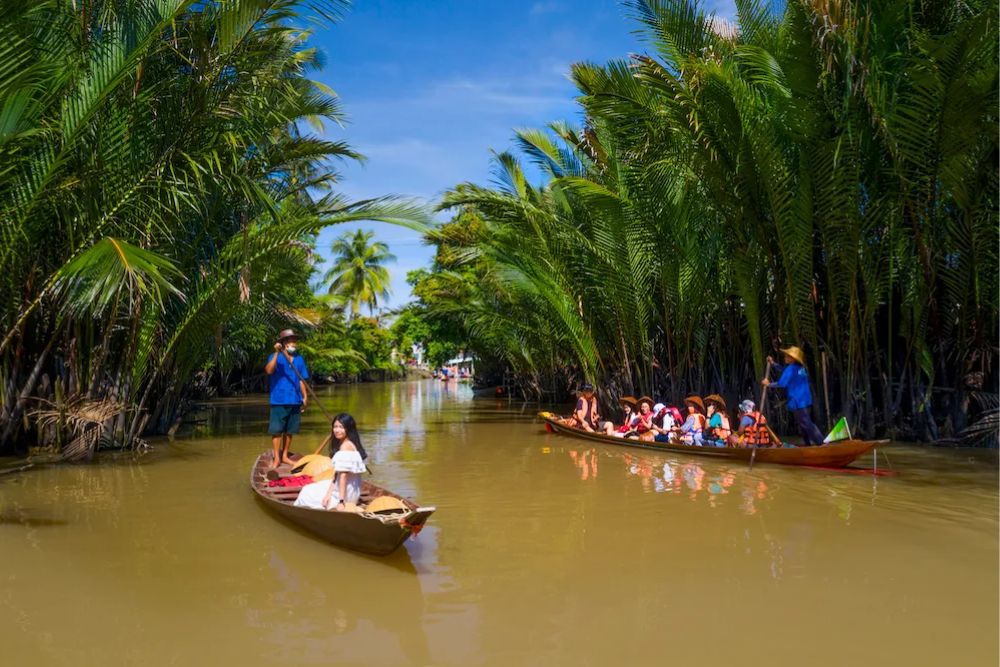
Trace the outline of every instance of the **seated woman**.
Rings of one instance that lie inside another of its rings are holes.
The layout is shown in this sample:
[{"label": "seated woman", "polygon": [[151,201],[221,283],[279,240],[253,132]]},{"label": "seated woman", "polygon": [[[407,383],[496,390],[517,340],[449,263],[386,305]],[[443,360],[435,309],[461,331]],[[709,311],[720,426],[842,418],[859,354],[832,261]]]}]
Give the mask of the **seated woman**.
[{"label": "seated woman", "polygon": [[332,428],[331,456],[333,468],[333,479],[318,481],[304,486],[295,501],[294,506],[322,509],[344,511],[348,504],[358,505],[361,493],[361,475],[366,469],[364,461],[367,455],[362,445],[354,418],[346,413],[340,413],[334,420]]},{"label": "seated woman", "polygon": [[622,425],[616,428],[609,422],[605,422],[604,426],[605,434],[617,437],[624,437],[626,433],[632,430],[638,418],[635,411],[636,403],[636,399],[631,396],[624,396],[619,401],[623,411],[623,421]]},{"label": "seated woman", "polygon": [[685,444],[692,444],[698,446],[703,446],[703,432],[706,424],[704,403],[700,397],[693,395],[684,399],[688,414],[686,420],[679,428],[675,429],[681,442]]},{"label": "seated woman", "polygon": [[766,419],[763,414],[755,410],[755,403],[748,399],[741,402],[739,409],[740,417],[737,433],[730,436],[729,441],[730,446],[739,447],[766,447],[771,445],[772,441]]},{"label": "seated woman", "polygon": [[652,440],[655,434],[654,429],[654,414],[652,410],[653,399],[647,396],[643,396],[638,399],[639,411],[632,430],[624,435],[628,438],[635,438]]},{"label": "seated woman", "polygon": [[654,438],[655,442],[670,442],[676,439],[674,430],[677,425],[674,415],[671,409],[662,403],[658,403],[653,408],[654,416],[654,431],[656,434]]},{"label": "seated woman", "polygon": [[726,446],[728,438],[732,433],[729,418],[726,413],[727,407],[723,398],[717,394],[706,396],[708,424],[704,439],[705,444],[720,447]]}]

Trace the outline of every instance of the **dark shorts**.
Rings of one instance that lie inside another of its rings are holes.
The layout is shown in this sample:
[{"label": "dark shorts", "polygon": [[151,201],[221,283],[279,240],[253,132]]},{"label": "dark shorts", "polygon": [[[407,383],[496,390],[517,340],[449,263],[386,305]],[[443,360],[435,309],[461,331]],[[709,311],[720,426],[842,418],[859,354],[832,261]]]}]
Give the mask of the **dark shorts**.
[{"label": "dark shorts", "polygon": [[301,405],[270,405],[269,435],[294,434],[299,433],[300,423]]}]

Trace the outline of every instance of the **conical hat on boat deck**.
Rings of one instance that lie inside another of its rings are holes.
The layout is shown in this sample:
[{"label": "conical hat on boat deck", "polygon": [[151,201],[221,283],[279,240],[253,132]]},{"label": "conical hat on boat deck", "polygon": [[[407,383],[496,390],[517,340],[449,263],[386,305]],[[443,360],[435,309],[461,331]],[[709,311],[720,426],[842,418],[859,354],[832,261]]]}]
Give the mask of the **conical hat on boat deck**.
[{"label": "conical hat on boat deck", "polygon": [[800,348],[795,346],[791,346],[780,350],[782,353],[787,355],[791,357],[796,361],[803,366],[805,366],[805,357],[804,353]]},{"label": "conical hat on boat deck", "polygon": [[331,457],[320,455],[307,455],[298,460],[296,467],[292,470],[294,475],[308,475],[315,480],[323,473],[328,472],[332,472],[333,468]]},{"label": "conical hat on boat deck", "polygon": [[727,405],[722,396],[717,394],[713,394],[705,397],[705,403],[715,403],[717,407],[721,408],[723,411],[728,410]]},{"label": "conical hat on boat deck", "polygon": [[374,513],[384,512],[407,511],[408,509],[401,499],[390,496],[383,495],[375,498],[366,506],[366,511]]},{"label": "conical hat on boat deck", "polygon": [[685,397],[684,401],[685,405],[694,405],[703,415],[705,412],[705,407],[704,403],[700,397],[696,395]]}]

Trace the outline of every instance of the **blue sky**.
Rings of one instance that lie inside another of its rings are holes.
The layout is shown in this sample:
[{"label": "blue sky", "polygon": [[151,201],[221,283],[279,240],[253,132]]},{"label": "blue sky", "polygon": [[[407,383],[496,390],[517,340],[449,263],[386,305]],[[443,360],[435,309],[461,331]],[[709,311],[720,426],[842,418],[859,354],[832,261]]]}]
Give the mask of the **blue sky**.
[{"label": "blue sky", "polygon": [[[542,126],[553,120],[580,121],[574,88],[567,76],[570,64],[580,61],[603,62],[645,49],[633,32],[637,27],[618,0],[508,0],[502,3],[473,0],[357,0],[339,25],[318,29],[311,42],[325,55],[325,68],[313,76],[336,91],[350,120],[344,128],[327,127],[328,138],[344,139],[368,158],[364,164],[343,166],[340,190],[354,199],[390,194],[413,196],[433,203],[447,189],[463,180],[488,184],[490,151],[510,149],[513,128]],[[383,224],[328,227],[319,237],[319,252],[326,257],[331,240],[345,231],[359,227],[375,230],[377,237],[388,244],[399,260],[391,266],[393,294],[387,305],[396,306],[410,299],[405,272],[428,265],[433,249],[422,245],[416,233]],[[706,4],[722,15],[733,16],[732,0],[723,0]]]}]

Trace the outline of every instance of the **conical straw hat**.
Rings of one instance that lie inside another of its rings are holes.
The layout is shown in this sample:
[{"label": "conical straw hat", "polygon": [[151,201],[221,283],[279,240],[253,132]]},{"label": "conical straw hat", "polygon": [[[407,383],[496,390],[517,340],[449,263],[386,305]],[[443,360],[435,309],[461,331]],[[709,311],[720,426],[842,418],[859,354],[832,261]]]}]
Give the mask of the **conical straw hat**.
[{"label": "conical straw hat", "polygon": [[374,513],[380,512],[406,510],[408,509],[404,503],[400,499],[390,496],[383,495],[375,498],[367,505],[366,511]]},{"label": "conical straw hat", "polygon": [[805,356],[803,351],[799,347],[795,346],[791,346],[780,350],[783,354],[786,354],[791,357],[800,364],[805,366]]},{"label": "conical straw hat", "polygon": [[694,405],[703,415],[705,412],[705,407],[704,403],[700,397],[696,395],[692,395],[684,399],[684,403],[687,404]]},{"label": "conical straw hat", "polygon": [[712,394],[705,397],[705,402],[710,403],[714,403],[723,410],[727,410],[728,408],[726,403],[720,395],[716,394]]}]

